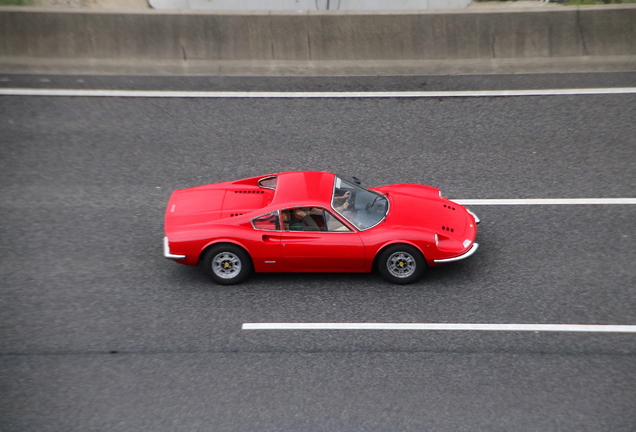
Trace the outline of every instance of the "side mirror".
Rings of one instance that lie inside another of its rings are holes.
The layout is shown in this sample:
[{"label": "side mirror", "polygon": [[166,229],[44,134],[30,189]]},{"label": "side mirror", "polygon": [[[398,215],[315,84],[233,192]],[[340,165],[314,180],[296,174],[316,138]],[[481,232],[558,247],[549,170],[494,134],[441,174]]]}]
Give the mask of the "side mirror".
[{"label": "side mirror", "polygon": [[358,178],[354,176],[352,176],[352,178],[353,182],[357,185],[361,185],[361,180]]}]

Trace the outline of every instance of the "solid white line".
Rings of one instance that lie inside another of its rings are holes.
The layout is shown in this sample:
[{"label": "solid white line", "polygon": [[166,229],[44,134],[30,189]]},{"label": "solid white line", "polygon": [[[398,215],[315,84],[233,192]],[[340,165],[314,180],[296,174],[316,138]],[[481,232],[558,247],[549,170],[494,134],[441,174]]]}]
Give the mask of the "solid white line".
[{"label": "solid white line", "polygon": [[590,95],[609,94],[636,94],[636,87],[621,87],[619,88],[548,89],[524,90],[497,90],[475,91],[436,91],[350,92],[261,92],[217,91],[123,90],[64,89],[7,88],[0,88],[0,95],[29,96],[64,96],[97,97],[186,98],[392,98],[411,97],[415,98],[440,97],[495,97],[520,96]]},{"label": "solid white line", "polygon": [[636,333],[636,325],[583,325],[561,324],[477,324],[455,323],[243,323],[242,330],[424,330],[483,331],[521,331],[544,332],[578,332],[611,333]]},{"label": "solid white line", "polygon": [[453,199],[452,201],[462,205],[632,205],[636,204],[636,198],[539,198],[537,199]]}]

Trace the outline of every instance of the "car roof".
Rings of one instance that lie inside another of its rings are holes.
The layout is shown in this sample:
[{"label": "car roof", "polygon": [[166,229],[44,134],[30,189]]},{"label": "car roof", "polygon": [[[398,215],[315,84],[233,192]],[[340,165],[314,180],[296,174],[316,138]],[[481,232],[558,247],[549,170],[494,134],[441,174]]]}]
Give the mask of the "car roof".
[{"label": "car roof", "polygon": [[277,178],[276,193],[270,205],[279,208],[287,206],[304,205],[320,205],[329,207],[332,200],[335,174],[331,173],[316,171],[298,171],[296,172],[288,172],[276,174]]}]

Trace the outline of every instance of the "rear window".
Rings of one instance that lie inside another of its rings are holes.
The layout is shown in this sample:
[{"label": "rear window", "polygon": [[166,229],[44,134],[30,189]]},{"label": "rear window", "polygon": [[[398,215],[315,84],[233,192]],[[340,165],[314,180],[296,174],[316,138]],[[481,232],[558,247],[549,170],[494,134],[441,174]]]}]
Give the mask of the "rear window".
[{"label": "rear window", "polygon": [[271,176],[260,179],[258,182],[258,185],[263,188],[266,188],[274,190],[276,189],[277,181],[277,177],[275,176]]}]

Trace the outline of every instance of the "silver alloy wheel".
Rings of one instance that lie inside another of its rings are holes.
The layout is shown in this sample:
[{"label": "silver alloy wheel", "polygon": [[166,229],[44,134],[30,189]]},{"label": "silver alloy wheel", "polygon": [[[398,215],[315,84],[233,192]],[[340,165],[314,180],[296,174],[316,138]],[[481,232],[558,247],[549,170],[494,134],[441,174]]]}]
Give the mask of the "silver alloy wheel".
[{"label": "silver alloy wheel", "polygon": [[235,277],[240,273],[242,265],[239,257],[233,253],[229,252],[221,252],[214,257],[212,261],[212,269],[215,275],[224,279],[231,279]]},{"label": "silver alloy wheel", "polygon": [[389,271],[392,275],[398,278],[406,278],[410,276],[415,272],[416,268],[416,262],[414,257],[410,254],[401,250],[400,252],[396,252],[389,256],[386,264]]}]

